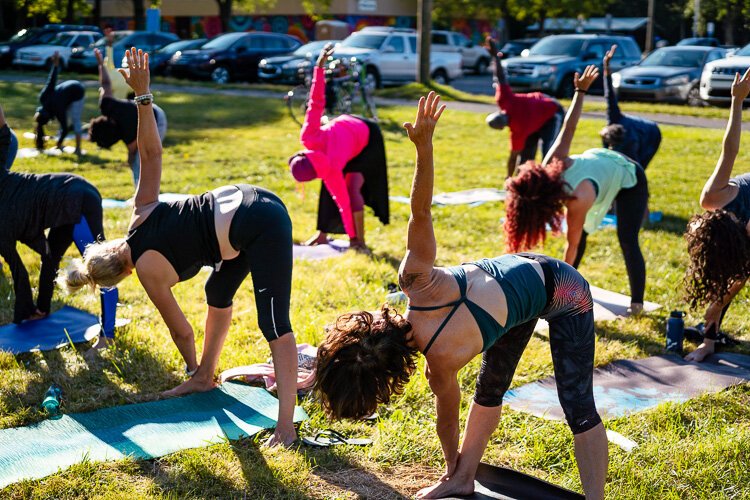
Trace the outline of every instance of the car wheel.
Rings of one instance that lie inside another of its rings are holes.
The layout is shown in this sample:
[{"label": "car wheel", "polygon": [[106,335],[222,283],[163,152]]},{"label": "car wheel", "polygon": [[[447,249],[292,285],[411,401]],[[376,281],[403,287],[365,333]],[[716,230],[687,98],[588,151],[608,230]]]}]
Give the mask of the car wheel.
[{"label": "car wheel", "polygon": [[563,77],[558,87],[556,92],[556,96],[560,98],[572,98],[575,90],[573,78],[573,75],[570,74]]},{"label": "car wheel", "polygon": [[373,66],[366,66],[365,84],[366,88],[370,92],[376,89],[381,87],[381,83],[380,76],[377,69]]},{"label": "car wheel", "polygon": [[434,72],[432,76],[432,80],[436,83],[442,85],[448,85],[450,81],[448,76],[444,69],[439,69]]},{"label": "car wheel", "polygon": [[482,75],[486,73],[488,69],[489,65],[489,61],[488,60],[484,58],[480,58],[477,62],[475,66],[475,73],[479,75]]},{"label": "car wheel", "polygon": [[216,67],[211,73],[211,79],[214,83],[221,84],[227,84],[230,80],[230,74],[229,69],[223,66]]},{"label": "car wheel", "polygon": [[686,103],[691,106],[701,107],[706,106],[706,102],[701,98],[700,93],[699,87],[700,86],[696,85],[690,89],[687,96]]}]

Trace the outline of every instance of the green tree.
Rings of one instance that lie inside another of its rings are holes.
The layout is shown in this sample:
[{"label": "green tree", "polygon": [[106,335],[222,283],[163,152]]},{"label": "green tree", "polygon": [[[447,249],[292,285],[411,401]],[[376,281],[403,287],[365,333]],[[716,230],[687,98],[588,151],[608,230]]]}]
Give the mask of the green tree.
[{"label": "green tree", "polygon": [[77,18],[85,16],[89,14],[91,7],[88,0],[15,0],[15,6],[21,19],[38,17],[46,19],[50,22],[72,22]]},{"label": "green tree", "polygon": [[545,35],[544,26],[545,20],[549,18],[566,17],[577,17],[581,16],[585,18],[597,15],[604,14],[612,0],[507,0],[510,13],[514,16],[522,20],[538,22],[540,26],[540,36]]},{"label": "green tree", "polygon": [[[735,39],[738,31],[742,31],[740,34],[744,42],[747,38],[747,34],[748,24],[746,20],[750,10],[750,0],[702,0],[700,5],[701,9],[700,16],[701,21],[699,28],[702,34],[706,34],[706,22],[711,21],[719,23],[722,31],[724,43],[731,45],[735,45]],[[719,34],[715,32],[715,37]]]},{"label": "green tree", "polygon": [[215,0],[219,8],[219,15],[222,26],[222,31],[227,32],[229,29],[229,23],[232,15],[233,7],[239,7],[248,11],[252,11],[259,9],[268,8],[276,4],[276,0]]}]

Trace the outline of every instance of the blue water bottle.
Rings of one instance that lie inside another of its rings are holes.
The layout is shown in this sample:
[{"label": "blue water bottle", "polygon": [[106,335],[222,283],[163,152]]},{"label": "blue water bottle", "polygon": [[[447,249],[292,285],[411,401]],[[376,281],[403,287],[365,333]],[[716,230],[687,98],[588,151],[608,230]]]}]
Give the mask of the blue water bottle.
[{"label": "blue water bottle", "polygon": [[52,384],[45,394],[42,406],[47,412],[51,418],[58,418],[61,416],[60,409],[62,401],[62,388],[56,384]]},{"label": "blue water bottle", "polygon": [[669,319],[667,321],[666,346],[667,350],[681,355],[683,350],[684,326],[684,312],[675,310],[671,312]]}]

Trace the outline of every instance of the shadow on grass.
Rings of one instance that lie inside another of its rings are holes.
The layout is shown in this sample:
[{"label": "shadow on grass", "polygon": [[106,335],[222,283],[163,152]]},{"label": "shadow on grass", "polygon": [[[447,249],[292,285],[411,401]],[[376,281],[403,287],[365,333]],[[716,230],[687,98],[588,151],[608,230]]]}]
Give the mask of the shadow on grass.
[{"label": "shadow on grass", "polygon": [[680,236],[684,234],[688,223],[688,219],[670,214],[664,213],[661,221],[653,223],[647,223],[644,225],[644,229],[658,231],[665,231]]}]

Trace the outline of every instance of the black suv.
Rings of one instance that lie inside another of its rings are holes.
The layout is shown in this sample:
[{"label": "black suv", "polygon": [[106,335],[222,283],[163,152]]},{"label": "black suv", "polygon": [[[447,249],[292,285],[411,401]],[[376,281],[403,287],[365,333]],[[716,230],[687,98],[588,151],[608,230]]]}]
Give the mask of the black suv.
[{"label": "black suv", "polygon": [[263,58],[292,52],[300,46],[301,42],[296,38],[287,35],[265,32],[238,32],[223,34],[213,39],[199,49],[187,50],[175,55],[170,62],[169,72],[174,76],[209,78],[215,82],[223,84],[233,80],[245,80],[256,81],[259,63]]},{"label": "black suv", "polygon": [[27,46],[34,45],[44,44],[48,42],[60,32],[67,31],[93,31],[98,33],[102,33],[101,28],[90,25],[53,24],[47,24],[40,28],[30,28],[21,30],[7,41],[0,43],[0,67],[6,67],[10,65],[14,58],[16,50]]}]

